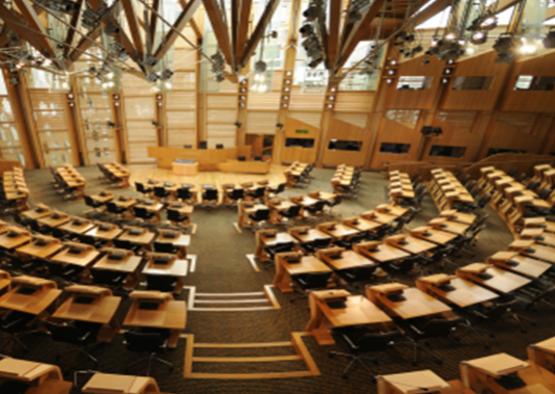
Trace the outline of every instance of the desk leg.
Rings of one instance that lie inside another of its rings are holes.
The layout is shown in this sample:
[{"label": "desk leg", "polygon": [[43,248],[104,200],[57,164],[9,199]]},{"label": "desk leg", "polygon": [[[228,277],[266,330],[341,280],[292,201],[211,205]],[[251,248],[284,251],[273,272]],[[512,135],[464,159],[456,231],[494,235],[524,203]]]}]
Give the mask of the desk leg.
[{"label": "desk leg", "polygon": [[314,337],[319,345],[329,345],[336,344],[325,321],[325,319],[318,306],[318,304],[314,296],[310,293],[309,297],[310,319],[305,329],[309,333]]}]

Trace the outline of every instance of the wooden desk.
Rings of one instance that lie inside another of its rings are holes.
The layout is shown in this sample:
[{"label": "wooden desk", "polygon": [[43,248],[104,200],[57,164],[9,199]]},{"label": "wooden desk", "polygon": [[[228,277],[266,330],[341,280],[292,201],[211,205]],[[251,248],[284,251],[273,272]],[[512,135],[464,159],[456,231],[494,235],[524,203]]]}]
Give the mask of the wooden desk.
[{"label": "wooden desk", "polygon": [[126,210],[128,210],[139,202],[136,199],[131,197],[120,196],[117,198],[112,200],[111,202],[115,204],[118,208]]},{"label": "wooden desk", "polygon": [[421,370],[416,371],[377,376],[377,394],[413,394],[436,393],[455,393],[450,384],[430,370]]},{"label": "wooden desk", "polygon": [[555,264],[555,248],[548,246],[538,244],[534,244],[528,248],[524,249],[521,253],[528,256],[554,264]]},{"label": "wooden desk", "polygon": [[318,229],[330,235],[335,239],[340,240],[347,239],[353,236],[360,234],[359,230],[355,228],[346,225],[342,223],[332,222],[322,223],[318,225]]},{"label": "wooden desk", "polygon": [[0,248],[7,250],[13,250],[24,244],[28,242],[32,239],[30,232],[21,228],[14,226],[6,227],[4,232],[0,233]]},{"label": "wooden desk", "polygon": [[[465,386],[477,392],[484,392],[484,390],[495,393],[503,393],[520,394],[533,393],[537,394],[546,393],[552,393],[555,389],[555,381],[540,373],[526,362],[505,353],[496,354],[471,360],[463,361],[460,366],[462,379]],[[495,379],[511,373],[517,373],[520,378],[526,383],[525,387],[518,389],[508,390],[502,387]]]},{"label": "wooden desk", "polygon": [[41,259],[47,259],[55,254],[60,251],[63,247],[62,241],[56,238],[47,236],[39,235],[35,235],[32,239],[32,241],[25,244],[16,249],[17,254],[24,256]]},{"label": "wooden desk", "polygon": [[[127,241],[131,243],[145,247],[149,247],[152,243],[156,235],[156,234],[145,229],[138,227],[127,227],[123,232],[118,238],[118,239],[123,241]],[[141,232],[138,234],[133,234],[131,233],[135,228],[137,232]]]},{"label": "wooden desk", "polygon": [[[464,308],[491,301],[499,297],[497,294],[485,288],[464,279],[449,275],[443,274],[436,274],[416,279],[416,284],[417,288],[449,304],[460,308]],[[448,284],[449,288],[441,287]]]},{"label": "wooden desk", "polygon": [[241,161],[237,160],[226,160],[226,161],[217,165],[219,171],[227,173],[236,173],[259,174],[265,174],[269,173],[271,166],[271,161],[269,160],[262,161],[258,160]]},{"label": "wooden desk", "polygon": [[354,245],[353,249],[357,252],[379,263],[387,263],[392,262],[409,257],[410,254],[400,249],[390,245],[376,241],[370,241],[368,242],[364,242]]},{"label": "wooden desk", "polygon": [[269,258],[268,254],[266,252],[266,248],[273,247],[280,245],[287,244],[298,245],[298,241],[290,234],[286,232],[278,232],[274,230],[258,230],[255,235],[256,245],[255,257],[260,261],[263,261]]},{"label": "wooden desk", "polygon": [[460,212],[454,209],[447,210],[441,211],[440,216],[445,218],[450,221],[457,222],[470,225],[475,222],[477,217],[475,214],[469,213]]},{"label": "wooden desk", "polygon": [[71,220],[70,216],[62,212],[54,210],[47,216],[42,217],[39,219],[37,221],[39,225],[50,228],[55,228],[60,226],[70,221]]},{"label": "wooden desk", "polygon": [[530,278],[538,278],[553,267],[553,265],[536,259],[518,254],[518,252],[510,251],[500,251],[489,257],[488,262],[502,268]]},{"label": "wooden desk", "polygon": [[105,241],[111,241],[119,236],[123,231],[120,227],[114,224],[105,222],[95,222],[95,226],[86,232],[85,235],[94,239]]},{"label": "wooden desk", "polygon": [[70,394],[72,387],[72,383],[64,381],[62,375],[60,368],[53,365],[7,357],[0,360],[0,379],[13,380],[28,383],[31,387],[25,391],[26,394]]},{"label": "wooden desk", "polygon": [[[147,257],[147,263],[143,269],[142,273],[146,276],[164,276],[175,277],[177,280],[174,291],[175,295],[181,293],[184,285],[184,279],[188,272],[188,260],[178,259],[174,256],[176,255],[161,253],[149,253]],[[159,256],[164,257],[168,259],[168,261],[163,263],[158,263],[154,260]]]},{"label": "wooden desk", "polygon": [[190,235],[187,235],[180,232],[175,231],[163,230],[159,230],[159,236],[155,239],[154,243],[170,244],[178,250],[178,256],[181,258],[186,258],[187,254],[187,248],[190,244],[191,239]]},{"label": "wooden desk", "polygon": [[83,393],[88,394],[104,394],[108,393],[129,394],[150,394],[161,393],[156,382],[152,377],[110,374],[96,372],[92,377],[85,385],[82,390]]},{"label": "wooden desk", "polygon": [[151,146],[147,148],[148,156],[156,159],[158,168],[163,168],[170,169],[173,162],[177,159],[186,159],[198,161],[200,171],[218,171],[218,165],[227,161],[236,159],[239,156],[245,156],[248,160],[251,156],[252,150],[251,146],[243,146],[235,148],[213,149],[201,149]]},{"label": "wooden desk", "polygon": [[[273,284],[284,293],[293,291],[291,284],[291,276],[304,274],[331,273],[331,269],[319,259],[314,256],[304,256],[299,252],[286,252],[276,254],[275,259],[275,274]],[[300,259],[300,261],[293,263],[288,262],[287,258],[294,256]]]},{"label": "wooden desk", "polygon": [[451,308],[447,305],[417,288],[406,288],[401,291],[403,299],[395,301],[387,297],[389,293],[382,291],[389,285],[381,285],[371,286],[366,289],[367,297],[393,315],[405,320],[427,316],[431,316],[451,312]]},{"label": "wooden desk", "polygon": [[74,234],[80,235],[85,233],[95,226],[90,220],[77,217],[74,217],[69,221],[58,227],[60,230]]},{"label": "wooden desk", "polygon": [[529,359],[532,363],[546,372],[546,374],[554,378],[555,378],[555,336],[528,346],[527,351]]},{"label": "wooden desk", "polygon": [[[187,308],[186,301],[178,301],[174,300],[170,293],[164,293],[156,291],[135,291],[130,294],[132,304],[123,322],[124,327],[154,328],[171,330],[171,334],[167,345],[176,348],[180,333],[186,328]],[[159,303],[158,308],[154,310],[141,307],[142,301],[155,302]]]},{"label": "wooden desk", "polygon": [[467,279],[496,292],[507,294],[527,285],[532,281],[528,278],[515,274],[511,272],[494,266],[481,263],[475,263],[458,268],[456,274],[463,279]]},{"label": "wooden desk", "polygon": [[447,244],[457,238],[456,234],[443,231],[435,229],[429,226],[423,226],[409,230],[409,233],[415,237],[435,243],[442,246]]},{"label": "wooden desk", "polygon": [[[134,287],[138,281],[138,271],[142,262],[142,257],[134,255],[131,251],[125,249],[109,248],[104,248],[100,251],[105,254],[92,266],[92,270],[103,270],[122,273],[127,275],[125,282],[125,285],[129,288]],[[116,259],[113,255],[118,256]]]},{"label": "wooden desk", "polygon": [[[56,288],[56,283],[52,281],[28,276],[20,276],[12,279],[12,289],[7,293],[0,297],[0,308],[17,311],[33,315],[40,315],[54,303],[62,291]],[[32,293],[27,290],[32,288],[36,290]]]},{"label": "wooden desk", "polygon": [[346,250],[343,248],[333,247],[331,248],[321,249],[317,252],[317,256],[334,270],[338,271],[343,270],[348,270],[376,266],[376,262],[361,255],[351,250]]},{"label": "wooden desk", "polygon": [[[327,345],[335,343],[330,332],[330,328],[345,327],[363,325],[371,325],[384,326],[392,323],[391,318],[369,300],[361,295],[351,295],[348,291],[340,289],[333,290],[312,291],[309,295],[310,319],[305,330],[315,337],[316,341],[321,345]],[[344,305],[337,308],[331,308],[327,302],[337,298],[344,299]]]},{"label": "wooden desk", "polygon": [[467,224],[446,220],[446,218],[437,218],[429,221],[429,225],[434,228],[440,230],[458,235],[464,235],[470,226]]},{"label": "wooden desk", "polygon": [[107,203],[113,200],[114,199],[114,195],[112,193],[104,191],[89,196],[94,202],[105,205]]},{"label": "wooden desk", "polygon": [[378,222],[379,223],[387,225],[392,224],[398,217],[394,215],[388,213],[376,211],[377,210],[372,210],[374,211],[368,211],[361,214],[360,216],[365,219]]},{"label": "wooden desk", "polygon": [[388,214],[397,217],[397,218],[403,216],[409,212],[409,209],[398,205],[392,204],[381,204],[376,207],[374,211],[380,213]]},{"label": "wooden desk", "polygon": [[[98,340],[104,342],[110,342],[117,330],[117,323],[115,320],[116,313],[121,301],[121,297],[113,296],[110,290],[103,288],[94,286],[72,285],[65,288],[64,292],[69,294],[69,298],[53,313],[52,318],[67,321],[78,321],[96,324],[103,326],[98,335]],[[93,300],[90,302],[81,302],[84,297]]]},{"label": "wooden desk", "polygon": [[52,209],[51,209],[47,206],[44,204],[37,204],[37,206],[36,206],[32,209],[27,210],[20,213],[20,216],[26,219],[33,221],[47,216],[51,214],[52,213]]},{"label": "wooden desk", "polygon": [[362,217],[354,217],[348,218],[343,220],[342,223],[347,226],[349,226],[361,232],[371,232],[383,226],[383,224],[376,221],[365,219]]},{"label": "wooden desk", "polygon": [[67,247],[50,258],[50,261],[57,263],[77,266],[83,268],[87,267],[95,261],[100,254],[100,252],[91,245],[73,242],[67,242],[63,245]]},{"label": "wooden desk", "polygon": [[289,228],[289,233],[298,240],[301,244],[308,244],[317,241],[327,240],[331,241],[332,237],[329,235],[317,229],[312,228],[308,228],[305,230],[298,230],[298,228]]},{"label": "wooden desk", "polygon": [[420,239],[410,235],[401,234],[397,235],[394,235],[384,239],[384,242],[397,248],[414,255],[423,253],[431,250],[437,248],[437,244]]}]

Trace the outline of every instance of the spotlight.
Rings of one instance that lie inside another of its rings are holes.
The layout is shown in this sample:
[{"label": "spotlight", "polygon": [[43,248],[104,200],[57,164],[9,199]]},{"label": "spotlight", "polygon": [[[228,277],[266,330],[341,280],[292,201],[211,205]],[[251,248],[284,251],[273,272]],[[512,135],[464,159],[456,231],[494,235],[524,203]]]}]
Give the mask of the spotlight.
[{"label": "spotlight", "polygon": [[511,33],[502,33],[495,42],[493,46],[494,49],[497,53],[497,62],[509,63],[513,60],[514,54],[514,39]]},{"label": "spotlight", "polygon": [[308,24],[304,24],[299,30],[299,33],[300,31],[302,37],[307,37],[314,33],[314,31],[312,25]]},{"label": "spotlight", "polygon": [[546,36],[543,40],[543,44],[546,49],[550,49],[555,48],[555,30],[552,30],[548,32]]},{"label": "spotlight", "polygon": [[456,39],[456,35],[453,33],[451,32],[447,34],[446,33],[445,38],[447,40],[452,41]]},{"label": "spotlight", "polygon": [[262,73],[266,72],[267,66],[267,64],[262,60],[260,60],[255,63],[255,72],[258,73]]},{"label": "spotlight", "polygon": [[488,37],[487,32],[483,31],[477,31],[473,32],[470,38],[470,42],[474,44],[481,44],[486,42]]},{"label": "spotlight", "polygon": [[442,78],[441,81],[442,84],[447,84],[449,81],[449,79],[447,78]]},{"label": "spotlight", "polygon": [[480,24],[480,26],[482,29],[491,30],[497,27],[497,17],[493,15],[485,18]]}]

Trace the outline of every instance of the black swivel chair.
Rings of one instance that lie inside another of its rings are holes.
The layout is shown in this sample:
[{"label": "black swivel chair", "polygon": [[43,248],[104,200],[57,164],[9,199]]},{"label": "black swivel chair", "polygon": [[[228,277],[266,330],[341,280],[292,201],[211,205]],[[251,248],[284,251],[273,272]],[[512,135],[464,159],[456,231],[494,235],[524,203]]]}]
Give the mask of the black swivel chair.
[{"label": "black swivel chair", "polygon": [[99,285],[108,287],[112,289],[119,289],[123,287],[124,282],[126,278],[126,274],[121,272],[109,270],[99,269],[92,269],[91,272],[93,283]]},{"label": "black swivel chair", "polygon": [[457,327],[463,325],[463,319],[459,317],[449,318],[434,317],[427,319],[423,319],[420,321],[416,321],[409,325],[409,339],[412,344],[413,350],[413,365],[416,365],[418,359],[419,351],[424,351],[432,357],[436,363],[440,364],[444,361],[431,350],[428,341],[430,339],[453,339],[451,335],[456,331]]},{"label": "black swivel chair", "polygon": [[233,204],[237,204],[239,200],[243,199],[245,194],[244,189],[240,188],[233,188],[226,192],[226,196],[228,201],[229,201]]},{"label": "black swivel chair", "polygon": [[96,201],[91,197],[88,195],[84,195],[84,199],[85,205],[86,205],[92,208],[92,210],[84,213],[86,214],[84,215],[98,214],[102,213],[102,209],[100,208],[104,207],[104,204],[100,202]]},{"label": "black swivel chair", "polygon": [[218,204],[219,195],[218,190],[218,189],[211,185],[204,185],[202,189],[202,194],[201,198],[202,200],[202,204],[207,205],[214,206]]},{"label": "black swivel chair", "polygon": [[117,205],[113,202],[108,202],[106,205],[106,211],[116,216],[118,219],[122,217],[121,216],[126,210],[126,209]]},{"label": "black swivel chair", "polygon": [[248,215],[249,219],[254,223],[254,227],[257,227],[263,223],[269,220],[270,214],[270,210],[265,208],[263,209],[257,209],[255,212]]},{"label": "black swivel chair", "polygon": [[158,198],[158,199],[165,200],[170,194],[168,190],[163,186],[157,186],[153,188],[154,196]]},{"label": "black swivel chair", "polygon": [[55,322],[47,320],[45,323],[48,333],[55,342],[60,342],[73,345],[72,349],[56,356],[56,360],[60,360],[63,355],[74,353],[78,353],[83,355],[93,362],[95,368],[98,364],[98,359],[91,354],[88,350],[89,349],[97,344],[96,338],[101,327],[97,325],[81,324],[78,322]]},{"label": "black swivel chair", "polygon": [[21,339],[25,336],[39,331],[33,328],[32,329],[32,324],[35,319],[34,315],[24,313],[15,311],[9,311],[0,317],[0,331],[8,337],[2,345],[3,349],[11,345],[16,344],[20,346],[24,351],[28,351],[28,348]]},{"label": "black swivel chair", "polygon": [[155,252],[162,253],[177,254],[179,250],[177,249],[180,249],[173,244],[169,242],[163,242],[155,241],[153,245],[154,250]]},{"label": "black swivel chair", "polygon": [[155,217],[155,213],[146,209],[147,208],[143,207],[134,206],[133,209],[134,216],[147,222],[151,220]]},{"label": "black swivel chair", "polygon": [[306,207],[305,209],[313,216],[321,215],[323,212],[326,205],[326,202],[323,200],[318,200],[317,202],[313,204]]},{"label": "black swivel chair", "polygon": [[383,332],[377,331],[370,331],[367,327],[361,326],[352,327],[336,328],[332,330],[332,334],[337,343],[345,348],[347,352],[335,351],[330,351],[328,356],[332,357],[337,356],[344,357],[350,360],[342,372],[342,378],[346,379],[349,372],[358,364],[366,368],[373,378],[374,378],[371,368],[367,365],[365,361],[377,362],[378,358],[370,356],[370,353],[381,352],[385,352],[391,349],[402,336],[400,330],[395,330]]},{"label": "black swivel chair", "polygon": [[192,185],[184,184],[186,185],[182,185],[177,189],[176,194],[177,199],[187,203],[192,203],[194,199],[194,196],[191,190],[192,189]]},{"label": "black swivel chair", "polygon": [[300,296],[289,299],[291,303],[299,299],[305,298],[308,291],[323,289],[327,288],[328,282],[332,273],[325,272],[327,273],[319,273],[307,274],[295,275],[291,276],[293,286],[293,290],[297,292]]},{"label": "black swivel chair", "polygon": [[169,333],[162,331],[143,331],[139,329],[137,330],[129,330],[124,333],[124,343],[127,349],[132,352],[143,353],[147,353],[146,357],[139,359],[127,366],[130,367],[147,361],[146,375],[149,376],[150,374],[153,362],[158,362],[168,367],[171,372],[174,364],[157,356],[166,349]]},{"label": "black swivel chair", "polygon": [[140,182],[135,182],[135,187],[138,193],[145,194],[145,195],[150,193],[151,189],[146,186],[145,185],[144,183]]},{"label": "black swivel chair", "polygon": [[168,208],[166,211],[166,216],[167,220],[173,224],[178,226],[183,224],[184,222],[188,221],[188,215],[182,213],[178,210],[176,209]]},{"label": "black swivel chair", "polygon": [[160,275],[146,275],[147,287],[148,290],[155,290],[163,292],[172,292],[175,290],[177,282],[177,278],[172,276]]},{"label": "black swivel chair", "polygon": [[296,219],[300,217],[301,210],[301,206],[299,205],[291,205],[289,208],[284,211],[280,212],[280,216],[285,219],[290,220],[292,220]]}]

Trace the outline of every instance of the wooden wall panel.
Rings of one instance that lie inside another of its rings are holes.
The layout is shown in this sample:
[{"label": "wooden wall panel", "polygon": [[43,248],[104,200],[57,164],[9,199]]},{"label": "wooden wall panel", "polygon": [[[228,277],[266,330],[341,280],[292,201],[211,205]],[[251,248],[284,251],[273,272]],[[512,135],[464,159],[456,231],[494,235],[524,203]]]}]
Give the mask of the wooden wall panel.
[{"label": "wooden wall panel", "polygon": [[[401,108],[430,109],[433,107],[444,66],[442,62],[435,57],[430,57],[430,64],[424,64],[422,55],[414,58],[400,63],[397,70],[394,82],[388,85],[383,82],[383,88],[386,94],[385,103],[385,108]],[[399,76],[427,76],[432,78],[430,88],[419,90],[397,90],[396,87]]]},{"label": "wooden wall panel", "polygon": [[[335,118],[331,118],[327,141],[324,142],[325,145],[323,157],[322,161],[324,166],[336,166],[343,163],[350,165],[359,167],[364,165],[367,151],[369,148],[369,142],[370,142],[367,130],[350,123]],[[329,149],[329,142],[333,139],[355,141],[360,141],[362,144],[360,151],[333,150]]]},{"label": "wooden wall panel", "polygon": [[[474,111],[441,111],[436,114],[433,124],[436,127],[441,127],[443,132],[440,136],[430,138],[427,142],[424,151],[423,159],[437,164],[446,163],[468,162],[474,160],[478,155],[485,130],[489,122],[490,118],[482,113]],[[460,157],[451,157],[435,155],[430,155],[431,149],[433,145],[460,147],[465,148],[464,154]]]},{"label": "wooden wall panel", "polygon": [[[446,89],[440,108],[446,110],[476,110],[489,111],[493,109],[497,101],[500,90],[504,89],[504,84],[506,79],[506,75],[509,71],[509,65],[504,63],[499,63],[495,61],[496,53],[492,50],[473,57],[465,58],[456,64],[454,73]],[[453,83],[455,78],[461,76],[484,76],[492,78],[489,88],[485,90],[453,90]]]},{"label": "wooden wall panel", "polygon": [[[316,161],[320,128],[294,118],[288,116],[285,120],[284,125],[284,145],[281,150],[281,162],[286,164],[295,161],[299,161],[312,163]],[[292,147],[285,147],[285,140],[288,138],[310,138],[314,139],[314,145],[312,148]],[[302,133],[298,133],[297,130],[302,130]]]},{"label": "wooden wall panel", "polygon": [[[415,125],[404,124],[390,119],[384,114],[378,127],[378,132],[371,162],[371,168],[382,168],[389,163],[397,161],[403,161],[416,160],[417,155],[421,138],[420,129],[424,115],[421,110]],[[410,145],[409,152],[400,154],[384,152],[379,151],[383,143],[398,143]]]},{"label": "wooden wall panel", "polygon": [[500,109],[504,111],[541,112],[549,113],[550,112],[555,112],[555,90],[547,91],[536,91],[514,90],[515,83],[519,75],[547,76],[551,76],[555,77],[555,51],[549,51],[546,54],[527,59],[523,59],[516,61],[503,93],[503,100]]},{"label": "wooden wall panel", "polygon": [[247,111],[247,117],[246,134],[260,134],[273,135],[275,134],[277,117],[276,111]]},{"label": "wooden wall panel", "polygon": [[487,156],[489,150],[494,148],[522,150],[528,153],[540,153],[543,145],[551,126],[552,120],[551,116],[532,114],[534,113],[500,112],[494,115],[484,139],[484,143],[480,153],[481,157]]}]

